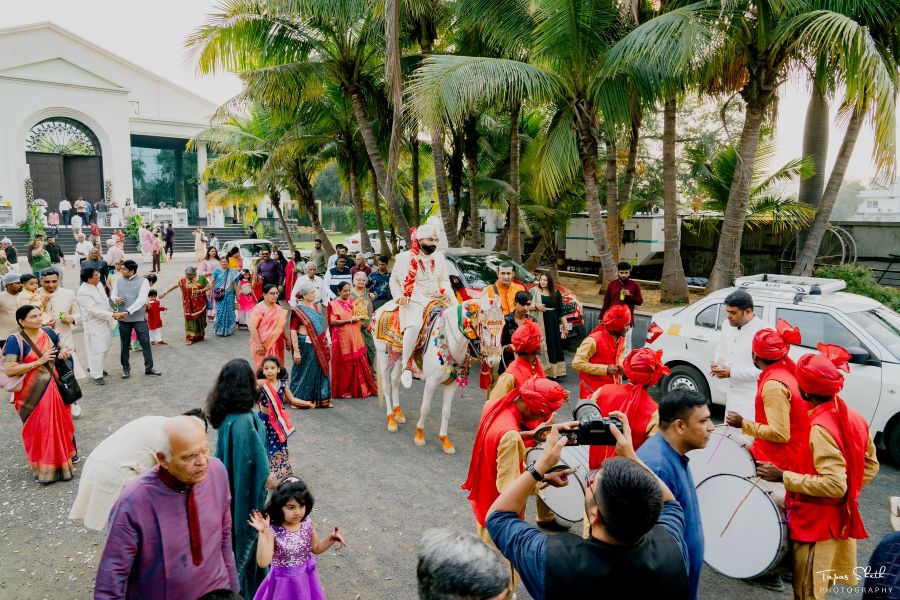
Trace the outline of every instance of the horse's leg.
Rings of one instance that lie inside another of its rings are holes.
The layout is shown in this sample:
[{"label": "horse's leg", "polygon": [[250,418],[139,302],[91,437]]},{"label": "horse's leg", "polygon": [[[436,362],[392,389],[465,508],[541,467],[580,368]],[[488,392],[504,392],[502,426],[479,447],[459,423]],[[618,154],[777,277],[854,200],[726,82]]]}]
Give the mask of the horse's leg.
[{"label": "horse's leg", "polygon": [[391,388],[391,392],[393,400],[393,415],[397,424],[405,424],[407,420],[400,406],[400,382],[401,368],[398,363],[392,370],[390,375],[388,384]]},{"label": "horse's leg", "polygon": [[444,453],[451,454],[455,454],[455,449],[448,437],[448,428],[452,405],[453,397],[458,387],[454,382],[443,387],[443,400],[441,425],[439,434],[439,438],[442,444],[442,449]]},{"label": "horse's leg", "polygon": [[398,428],[394,415],[394,405],[396,402],[396,397],[393,393],[394,389],[391,383],[395,369],[393,368],[388,371],[386,367],[387,363],[387,348],[378,348],[376,345],[376,370],[378,374],[378,386],[379,392],[384,402],[386,412],[387,428],[388,432],[397,432]]},{"label": "horse's leg", "polygon": [[424,426],[427,415],[429,411],[433,394],[438,384],[438,378],[432,376],[428,376],[425,381],[422,403],[420,413],[420,417],[416,429],[416,433],[414,441],[417,446],[425,446]]}]

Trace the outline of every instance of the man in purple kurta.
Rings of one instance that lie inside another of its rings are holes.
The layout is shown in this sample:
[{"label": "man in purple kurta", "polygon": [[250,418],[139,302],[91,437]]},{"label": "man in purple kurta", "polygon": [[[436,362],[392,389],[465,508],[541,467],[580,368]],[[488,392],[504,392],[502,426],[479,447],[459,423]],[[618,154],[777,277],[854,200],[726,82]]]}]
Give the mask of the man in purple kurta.
[{"label": "man in purple kurta", "polygon": [[209,455],[209,443],[202,425],[195,417],[182,416],[170,419],[164,427],[169,442],[167,452],[156,453],[159,464],[128,484],[124,489],[110,516],[108,538],[98,570],[94,594],[95,600],[115,599],[194,600],[211,591],[222,589],[238,590],[238,581],[231,541],[232,529],[228,475],[222,463]]}]

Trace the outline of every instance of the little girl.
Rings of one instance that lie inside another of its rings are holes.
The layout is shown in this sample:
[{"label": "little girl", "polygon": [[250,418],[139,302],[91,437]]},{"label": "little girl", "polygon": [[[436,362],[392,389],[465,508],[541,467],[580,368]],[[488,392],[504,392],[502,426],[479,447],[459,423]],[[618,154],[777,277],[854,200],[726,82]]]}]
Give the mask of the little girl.
[{"label": "little girl", "polygon": [[248,523],[259,532],[256,558],[261,568],[272,567],[254,596],[254,600],[325,600],[326,597],[317,573],[315,559],[311,554],[321,554],[337,543],[339,547],[347,547],[337,528],[326,537],[320,540],[309,517],[315,502],[307,486],[296,477],[289,477],[279,484],[266,507],[264,516],[258,511],[252,511]]},{"label": "little girl", "polygon": [[286,383],[287,373],[276,356],[265,356],[256,374],[258,387],[261,392],[258,402],[259,411],[258,415],[265,425],[267,433],[267,448],[269,453],[270,471],[276,479],[280,480],[292,474],[292,468],[289,461],[287,438],[295,431],[289,414],[284,408],[285,398],[295,408],[315,408],[314,402],[295,399]]},{"label": "little girl", "polygon": [[162,336],[162,327],[161,312],[168,309],[162,306],[158,298],[158,290],[152,288],[148,294],[148,300],[146,304],[146,311],[149,335],[151,345],[167,345]]},{"label": "little girl", "polygon": [[256,299],[253,294],[252,283],[252,276],[249,269],[243,269],[239,282],[238,313],[237,315],[238,329],[247,330],[249,321],[250,313],[257,304]]}]

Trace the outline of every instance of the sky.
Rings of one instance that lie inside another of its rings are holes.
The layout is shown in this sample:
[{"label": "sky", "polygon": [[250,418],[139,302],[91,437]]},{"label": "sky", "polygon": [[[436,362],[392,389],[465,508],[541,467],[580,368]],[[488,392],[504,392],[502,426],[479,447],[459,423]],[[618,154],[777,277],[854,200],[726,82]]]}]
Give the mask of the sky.
[{"label": "sky", "polygon": [[[217,8],[217,0],[30,0],[23,2],[0,0],[4,6],[0,16],[0,28],[42,21],[51,21],[99,46],[217,103],[221,103],[240,91],[240,81],[234,75],[198,76],[194,63],[185,51],[184,40]],[[805,114],[810,94],[802,82],[788,80],[781,89],[776,135],[778,166],[800,155]],[[846,178],[869,184],[875,173],[870,158],[872,150],[872,130],[867,126],[861,131]],[[829,170],[843,137],[843,129],[832,120],[829,142]],[[900,137],[900,119],[898,119],[898,137]]]}]

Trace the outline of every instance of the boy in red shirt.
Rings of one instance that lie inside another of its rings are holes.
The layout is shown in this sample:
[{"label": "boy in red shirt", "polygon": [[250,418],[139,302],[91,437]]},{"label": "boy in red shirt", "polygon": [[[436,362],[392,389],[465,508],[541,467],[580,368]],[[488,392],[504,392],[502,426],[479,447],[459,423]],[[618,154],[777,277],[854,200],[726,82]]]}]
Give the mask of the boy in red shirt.
[{"label": "boy in red shirt", "polygon": [[162,306],[158,298],[158,291],[152,288],[148,294],[148,300],[146,304],[146,313],[150,339],[152,345],[167,345],[162,336],[162,327],[161,312],[168,309]]}]

